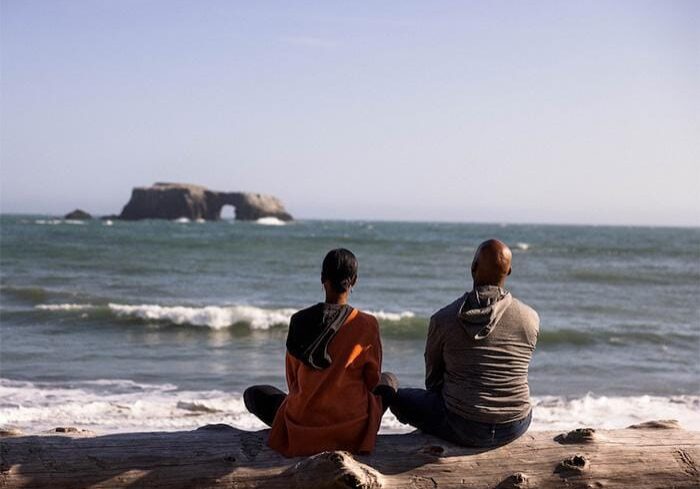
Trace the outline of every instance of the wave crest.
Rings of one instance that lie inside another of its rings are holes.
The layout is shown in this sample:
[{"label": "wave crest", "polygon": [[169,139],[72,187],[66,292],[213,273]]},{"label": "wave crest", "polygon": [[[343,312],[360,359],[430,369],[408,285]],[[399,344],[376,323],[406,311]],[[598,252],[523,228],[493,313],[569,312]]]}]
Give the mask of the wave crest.
[{"label": "wave crest", "polygon": [[275,226],[282,226],[286,225],[286,223],[280,219],[276,217],[264,217],[257,219],[255,222],[260,225]]},{"label": "wave crest", "polygon": [[81,220],[65,219],[39,219],[34,221],[35,224],[44,225],[58,225],[62,224],[79,225],[84,225],[87,223]]},{"label": "wave crest", "polygon": [[65,304],[40,304],[34,307],[39,310],[52,311],[73,311],[91,309],[97,307],[90,304],[79,304],[67,303]]},{"label": "wave crest", "polygon": [[[292,308],[263,308],[245,305],[221,306],[165,306],[154,304],[142,304],[136,305],[109,303],[105,306],[90,304],[62,303],[60,304],[40,304],[33,307],[37,310],[56,313],[68,313],[81,311],[89,316],[110,315],[117,318],[175,325],[186,325],[211,328],[217,330],[237,326],[247,326],[253,330],[265,330],[275,327],[287,326],[291,317],[297,310]],[[370,311],[369,314],[375,315],[382,324],[389,327],[389,333],[396,333],[400,336],[407,335],[411,337],[424,334],[424,320],[416,318],[414,313],[409,311],[398,312]]]},{"label": "wave crest", "polygon": [[288,324],[290,317],[297,310],[291,309],[264,309],[251,306],[215,306],[195,307],[150,305],[146,304],[140,305],[126,305],[110,303],[107,308],[119,317],[134,317],[142,319],[163,322],[167,322],[177,325],[189,324],[195,326],[205,326],[214,329],[221,329],[243,323],[247,324],[253,329],[268,329],[274,326]]},{"label": "wave crest", "polygon": [[[267,330],[288,325],[291,317],[297,310],[293,308],[267,308],[244,305],[218,306],[166,306],[154,304],[142,304],[136,305],[113,303],[101,305],[75,303],[37,304],[33,309],[52,314],[81,314],[76,320],[93,320],[97,318],[113,318],[140,323],[154,323],[166,325],[204,327],[217,330],[233,327],[246,327],[252,330]],[[622,347],[633,345],[672,345],[683,348],[697,344],[698,338],[697,333],[664,333],[614,329],[598,330],[565,329],[544,329],[539,333],[538,346],[547,348],[568,347],[589,347],[597,345],[606,345]],[[410,340],[425,340],[428,326],[428,318],[418,315],[411,311],[391,312],[370,310],[366,312],[375,316],[380,324],[382,336]],[[32,297],[40,297],[44,295],[42,290],[27,289],[19,291]],[[23,311],[5,314],[27,314]]]},{"label": "wave crest", "polygon": [[375,316],[378,320],[393,321],[400,321],[406,319],[415,318],[415,313],[408,311],[398,312],[400,313],[386,312],[381,310],[379,311],[367,311],[368,314]]}]

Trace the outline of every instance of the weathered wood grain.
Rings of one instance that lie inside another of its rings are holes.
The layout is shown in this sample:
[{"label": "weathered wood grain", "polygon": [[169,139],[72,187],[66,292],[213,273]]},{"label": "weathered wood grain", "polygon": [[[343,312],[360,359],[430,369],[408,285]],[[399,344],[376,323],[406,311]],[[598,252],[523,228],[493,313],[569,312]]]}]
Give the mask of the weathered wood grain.
[{"label": "weathered wood grain", "polygon": [[459,447],[424,434],[381,435],[373,455],[353,456],[344,452],[327,452],[308,458],[285,459],[265,446],[267,431],[246,432],[223,425],[209,426],[188,432],[137,433],[96,436],[89,432],[64,430],[44,436],[22,436],[8,429],[0,440],[0,488],[241,488],[501,488],[700,488],[700,432],[685,431],[668,422],[653,422],[630,429],[603,431],[584,429],[569,433],[549,432],[531,432],[509,445],[489,450]]}]

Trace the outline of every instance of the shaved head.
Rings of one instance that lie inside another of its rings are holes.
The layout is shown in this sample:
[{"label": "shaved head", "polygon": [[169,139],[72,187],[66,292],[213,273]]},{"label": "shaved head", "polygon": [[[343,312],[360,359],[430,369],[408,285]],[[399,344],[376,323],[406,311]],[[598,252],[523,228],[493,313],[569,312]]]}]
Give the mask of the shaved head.
[{"label": "shaved head", "polygon": [[511,272],[512,252],[506,244],[496,239],[490,239],[480,244],[475,253],[471,268],[471,272],[475,287],[483,285],[492,285],[503,287],[507,277]]}]

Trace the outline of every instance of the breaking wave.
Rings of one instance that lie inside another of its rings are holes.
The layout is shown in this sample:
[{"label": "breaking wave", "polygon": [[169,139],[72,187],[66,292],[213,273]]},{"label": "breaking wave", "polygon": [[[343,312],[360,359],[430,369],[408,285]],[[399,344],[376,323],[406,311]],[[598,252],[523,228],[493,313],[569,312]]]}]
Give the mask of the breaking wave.
[{"label": "breaking wave", "polygon": [[[118,318],[134,320],[143,322],[176,325],[186,325],[222,329],[235,326],[246,326],[254,330],[265,330],[275,327],[288,325],[290,318],[297,310],[292,308],[261,308],[247,305],[194,307],[188,306],[165,306],[150,304],[131,305],[112,303],[105,305],[70,303],[60,304],[40,304],[35,306],[36,310],[61,313],[79,312],[92,312],[97,315],[106,313]],[[407,311],[397,313],[381,311],[376,312],[368,311],[384,324],[393,322],[401,324],[407,321],[414,321],[416,317],[414,313]],[[417,323],[424,326],[424,321],[420,318]]]},{"label": "breaking wave", "polygon": [[280,219],[275,217],[263,217],[256,220],[256,223],[260,225],[275,226],[282,226],[286,225],[286,223]]},{"label": "breaking wave", "polygon": [[551,396],[534,398],[534,414],[532,428],[537,430],[558,429],[565,430],[577,427],[592,427],[604,429],[623,428],[630,425],[652,420],[665,419],[677,419],[683,428],[691,430],[700,430],[700,395],[660,396],[643,395],[639,396],[597,396],[590,393],[582,397],[568,398]]},{"label": "breaking wave", "polygon": [[385,312],[382,310],[378,311],[368,311],[368,313],[374,315],[378,320],[395,321],[401,321],[407,319],[415,318],[416,316],[413,312],[409,311],[404,311],[399,313]]},{"label": "breaking wave", "polygon": [[87,223],[81,220],[63,219],[39,219],[34,221],[35,224],[44,225],[58,225],[62,224],[79,225],[84,225]]},{"label": "breaking wave", "polygon": [[119,317],[135,317],[141,319],[180,325],[206,326],[215,329],[227,328],[239,324],[247,324],[253,329],[268,329],[274,326],[288,324],[290,317],[297,310],[291,309],[266,309],[250,306],[213,306],[197,307],[146,305],[126,305],[109,303],[107,308]]},{"label": "breaking wave", "polygon": [[[247,411],[239,392],[181,390],[173,384],[148,384],[118,379],[71,382],[32,382],[0,379],[0,418],[3,424],[17,426],[26,433],[36,433],[60,426],[74,426],[104,433],[135,431],[190,430],[206,424],[225,423],[241,429],[252,430],[264,429],[265,425]],[[685,429],[700,430],[700,396],[649,396],[611,397],[589,394],[579,398],[550,397],[534,398],[533,430],[567,430],[584,426],[604,429],[623,428],[629,425],[654,419],[677,419]],[[392,433],[413,431],[411,427],[402,424],[388,412],[382,420],[381,432]]]},{"label": "breaking wave", "polygon": [[[35,310],[56,314],[74,314],[76,321],[105,318],[144,324],[168,326],[190,326],[220,330],[233,327],[240,327],[252,330],[266,330],[286,327],[297,308],[265,308],[246,305],[214,306],[170,306],[151,304],[128,304],[110,303],[103,305],[72,303],[35,305]],[[542,328],[538,338],[538,347],[588,347],[598,345],[607,345],[619,347],[642,344],[659,346],[674,345],[680,348],[694,348],[700,338],[697,333],[641,331],[632,329],[602,329],[594,330],[572,329],[550,329]],[[380,311],[367,311],[379,320],[383,337],[402,339],[424,339],[427,333],[428,319],[411,311],[392,312]],[[22,292],[34,297],[42,297],[40,290],[28,289]]]},{"label": "breaking wave", "polygon": [[36,309],[48,311],[74,311],[90,309],[97,307],[89,304],[75,304],[69,303],[67,304],[41,304],[36,306],[35,305]]}]

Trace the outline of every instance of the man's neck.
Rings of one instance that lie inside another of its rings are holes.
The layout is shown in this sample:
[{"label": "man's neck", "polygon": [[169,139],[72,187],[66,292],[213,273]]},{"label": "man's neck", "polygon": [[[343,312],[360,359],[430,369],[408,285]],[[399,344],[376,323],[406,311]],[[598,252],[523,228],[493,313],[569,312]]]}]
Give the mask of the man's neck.
[{"label": "man's neck", "polygon": [[475,289],[478,287],[483,287],[490,286],[502,288],[505,288],[505,280],[496,283],[490,282],[480,282],[474,281],[473,284],[473,289]]}]

